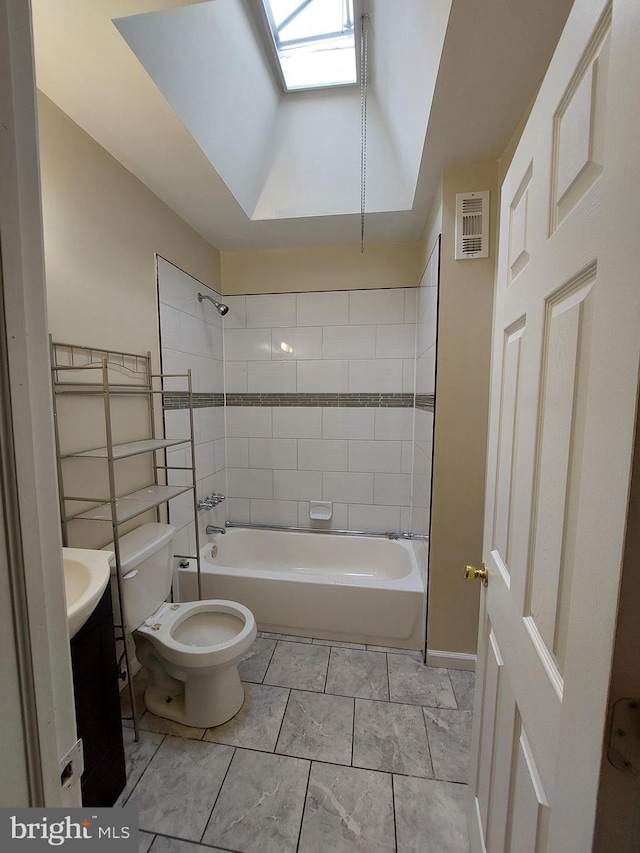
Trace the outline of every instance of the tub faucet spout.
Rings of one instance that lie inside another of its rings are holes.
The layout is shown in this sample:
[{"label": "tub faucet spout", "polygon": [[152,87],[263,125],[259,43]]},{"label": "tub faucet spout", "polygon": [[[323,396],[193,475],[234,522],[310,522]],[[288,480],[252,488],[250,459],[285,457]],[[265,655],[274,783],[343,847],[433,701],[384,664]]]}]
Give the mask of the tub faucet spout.
[{"label": "tub faucet spout", "polygon": [[212,525],[206,525],[205,531],[207,535],[220,533],[221,534],[226,534],[226,529],[223,527],[219,527]]}]

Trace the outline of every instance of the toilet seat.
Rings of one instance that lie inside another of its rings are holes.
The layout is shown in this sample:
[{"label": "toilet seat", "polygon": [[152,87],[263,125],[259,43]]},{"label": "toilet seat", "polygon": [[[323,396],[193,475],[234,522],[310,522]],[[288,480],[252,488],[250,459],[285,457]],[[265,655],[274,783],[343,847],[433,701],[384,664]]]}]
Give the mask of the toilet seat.
[{"label": "toilet seat", "polygon": [[[206,600],[186,603],[164,603],[134,632],[147,638],[158,649],[158,653],[168,662],[184,667],[195,668],[217,666],[235,661],[249,648],[257,633],[254,617],[250,610],[241,604],[226,600]],[[207,640],[207,633],[213,637],[213,642]],[[196,624],[187,625],[189,621]],[[235,620],[238,624],[236,632]]]}]

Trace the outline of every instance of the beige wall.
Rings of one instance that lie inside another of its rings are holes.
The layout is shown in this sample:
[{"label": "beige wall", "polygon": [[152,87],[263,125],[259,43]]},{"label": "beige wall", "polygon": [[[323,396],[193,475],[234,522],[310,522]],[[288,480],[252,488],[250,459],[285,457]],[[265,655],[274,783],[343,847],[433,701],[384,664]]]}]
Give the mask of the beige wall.
[{"label": "beige wall", "polygon": [[[476,163],[452,167],[444,170],[442,185],[442,231],[436,390],[436,405],[430,563],[428,641],[428,650],[475,654],[476,649],[479,594],[479,585],[464,581],[463,568],[466,563],[481,564],[482,558],[483,522],[491,340],[496,242],[497,185],[498,163]],[[491,190],[491,224],[490,257],[486,259],[454,261],[455,221],[455,195],[461,191]]]},{"label": "beige wall", "polygon": [[221,256],[222,286],[224,295],[400,287],[417,287],[424,269],[420,241],[365,245],[364,254],[358,245],[346,245],[246,251],[222,251]]},{"label": "beige wall", "polygon": [[42,94],[38,102],[47,292],[50,331],[57,340],[139,352],[151,351],[156,360],[158,355],[157,305],[155,262],[155,252],[220,292],[219,253]]},{"label": "beige wall", "polygon": [[[155,264],[157,253],[220,292],[219,253],[42,94],[38,102],[46,277],[49,329],[55,341],[133,352],[152,352],[154,371],[159,371],[158,307]],[[98,398],[58,397],[58,421],[63,450],[69,451],[99,446],[105,443],[104,415]],[[147,437],[149,428],[146,402],[138,397],[113,401],[114,441],[124,441]],[[65,490],[68,495],[107,496],[106,465],[66,463],[65,468]],[[145,486],[151,479],[149,456],[138,456],[116,470],[118,493],[124,493]],[[70,526],[70,544],[79,547],[101,547],[112,539],[110,524],[77,521]],[[128,524],[134,527],[147,519],[143,516]]]}]

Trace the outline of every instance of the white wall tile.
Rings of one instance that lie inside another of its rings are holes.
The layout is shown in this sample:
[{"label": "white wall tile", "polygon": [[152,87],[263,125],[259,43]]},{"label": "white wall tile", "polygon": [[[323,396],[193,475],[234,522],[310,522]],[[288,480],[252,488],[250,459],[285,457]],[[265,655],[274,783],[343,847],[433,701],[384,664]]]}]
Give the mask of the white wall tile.
[{"label": "white wall tile", "polygon": [[322,499],[338,502],[350,503],[354,502],[363,503],[373,503],[373,474],[367,473],[356,473],[324,472],[322,476]]},{"label": "white wall tile", "polygon": [[412,473],[414,445],[412,441],[402,441],[401,473]]},{"label": "white wall tile", "polygon": [[349,362],[345,360],[327,360],[323,361],[297,361],[297,392],[340,393],[349,391]]},{"label": "white wall tile", "polygon": [[400,532],[400,508],[396,506],[374,506],[351,504],[348,511],[349,529],[376,532],[385,532],[389,531]]},{"label": "white wall tile", "polygon": [[314,407],[277,407],[272,408],[273,428],[273,436],[281,438],[322,438],[322,409]]},{"label": "white wall tile", "polygon": [[280,438],[249,438],[249,464],[250,468],[297,469],[297,440]]},{"label": "white wall tile", "polygon": [[224,334],[224,356],[227,361],[242,361],[271,360],[271,329],[225,329]]},{"label": "white wall tile", "polygon": [[181,351],[205,356],[222,359],[222,333],[221,329],[183,313],[180,317]]},{"label": "white wall tile", "polygon": [[349,471],[361,472],[401,473],[401,441],[374,441],[352,440],[349,443],[349,458],[348,463]]},{"label": "white wall tile", "polygon": [[433,425],[434,415],[433,411],[429,411],[421,409],[415,409],[415,439],[416,443],[424,443],[424,451],[431,459],[432,455],[431,453],[433,442]]},{"label": "white wall tile", "polygon": [[402,393],[415,393],[415,359],[403,359],[402,366]]},{"label": "white wall tile", "polygon": [[177,556],[194,556],[195,547],[194,524],[192,523],[184,526],[176,531],[173,542],[173,553]]},{"label": "white wall tile", "polygon": [[297,303],[297,326],[312,326],[347,325],[349,321],[349,293],[345,291],[298,293],[296,297]]},{"label": "white wall tile", "polygon": [[271,420],[271,407],[226,406],[226,413],[227,435],[235,437],[271,437],[272,433]]},{"label": "white wall tile", "polygon": [[378,440],[413,440],[413,408],[390,408],[379,408],[375,410],[375,430],[374,437]]},{"label": "white wall tile", "polygon": [[435,346],[423,357],[419,358],[416,362],[416,393],[425,394],[433,394],[435,391]]},{"label": "white wall tile", "polygon": [[393,324],[402,323],[404,319],[404,289],[384,289],[380,290],[349,291],[349,324]]},{"label": "white wall tile", "polygon": [[357,326],[343,326],[324,326],[323,331],[323,355],[325,359],[375,358],[376,353],[376,327],[371,325]]},{"label": "white wall tile", "polygon": [[[194,389],[198,389],[198,384],[199,380],[198,371],[199,361],[198,357],[188,353],[163,348],[162,355],[162,372],[166,374],[185,374],[189,368],[192,372],[192,381]],[[187,389],[186,379],[178,377],[164,380],[164,389],[184,391]]]},{"label": "white wall tile", "polygon": [[179,529],[193,522],[193,513],[194,509],[192,492],[190,491],[177,496],[169,502],[169,515],[170,523]]},{"label": "white wall tile", "polygon": [[417,318],[417,309],[419,288],[405,288],[404,315],[404,323],[415,323]]},{"label": "white wall tile", "polygon": [[390,474],[386,473],[376,473],[374,476],[374,504],[389,505],[409,506],[411,501],[411,474],[399,473]]},{"label": "white wall tile", "polygon": [[[184,449],[180,448],[175,450],[168,449],[166,455],[167,467],[186,468],[190,463],[190,454]],[[177,470],[173,471],[167,471],[167,481],[169,485],[190,485],[192,478],[192,474],[191,470]]]},{"label": "white wall tile", "polygon": [[375,358],[413,358],[415,353],[415,334],[416,330],[414,324],[391,324],[376,326],[376,339]]},{"label": "white wall tile", "polygon": [[222,393],[224,388],[223,364],[222,360],[200,356],[197,369],[198,373],[198,390],[202,392],[218,393]]},{"label": "white wall tile", "polygon": [[225,361],[224,367],[225,379],[225,392],[232,393],[247,393],[247,361]]},{"label": "white wall tile", "polygon": [[215,443],[212,441],[196,445],[196,475],[199,480],[214,474],[216,470],[215,463]]},{"label": "white wall tile", "polygon": [[309,327],[307,328],[272,328],[272,360],[292,361],[303,359],[322,359],[322,327]]},{"label": "white wall tile", "polygon": [[286,526],[297,526],[297,502],[292,500],[267,500],[251,499],[250,514],[251,523],[256,524],[272,524]]},{"label": "white wall tile", "polygon": [[181,312],[177,309],[169,306],[160,304],[160,324],[161,344],[163,348],[181,351],[180,320]]},{"label": "white wall tile", "polygon": [[227,465],[231,468],[244,468],[249,467],[249,438],[240,438],[233,436],[229,436],[226,440]]},{"label": "white wall tile", "polygon": [[275,294],[273,295],[252,295],[246,297],[246,316],[247,328],[268,328],[284,326],[296,326],[296,294]]},{"label": "white wall tile", "polygon": [[273,498],[273,473],[271,470],[234,468],[227,468],[227,478],[229,493],[229,497],[256,498]]},{"label": "white wall tile", "polygon": [[[189,413],[187,409],[178,409],[176,410],[165,410],[164,415],[164,434],[166,438],[173,439],[186,439],[190,438],[190,430]],[[194,437],[197,444],[200,437],[194,429]]]},{"label": "white wall tile", "polygon": [[300,439],[298,443],[298,467],[307,470],[338,471],[347,471],[348,442],[344,440]]},{"label": "white wall tile", "polygon": [[304,471],[274,470],[273,474],[274,480],[274,498],[285,500],[307,500],[316,499],[321,492],[322,486],[322,473],[317,471]]},{"label": "white wall tile", "polygon": [[227,497],[226,503],[228,520],[232,521],[250,523],[250,499]]},{"label": "white wall tile", "polygon": [[323,421],[323,439],[374,439],[374,414],[376,410],[372,408],[344,407],[332,407],[324,409],[322,413]]},{"label": "white wall tile", "polygon": [[160,302],[187,313],[194,314],[196,301],[196,287],[200,284],[189,275],[162,258],[158,258],[158,285]]},{"label": "white wall tile", "polygon": [[224,303],[228,305],[229,310],[223,319],[223,327],[225,330],[235,328],[246,328],[246,296],[224,296]]},{"label": "white wall tile", "polygon": [[353,392],[384,392],[399,393],[402,388],[402,359],[378,359],[376,360],[349,360],[349,374],[348,391]]},{"label": "white wall tile", "polygon": [[278,362],[255,362],[249,361],[247,365],[248,373],[247,385],[249,393],[292,393],[296,391],[297,383],[296,363]]},{"label": "white wall tile", "polygon": [[217,473],[226,469],[226,439],[222,438],[214,441],[215,472]]},{"label": "white wall tile", "polygon": [[400,531],[409,531],[412,529],[411,524],[411,506],[404,507],[404,506],[400,508],[401,521],[400,519]]},{"label": "white wall tile", "polygon": [[204,407],[193,411],[198,414],[200,432],[202,440],[213,440],[225,437],[225,414],[223,405],[213,407]]}]

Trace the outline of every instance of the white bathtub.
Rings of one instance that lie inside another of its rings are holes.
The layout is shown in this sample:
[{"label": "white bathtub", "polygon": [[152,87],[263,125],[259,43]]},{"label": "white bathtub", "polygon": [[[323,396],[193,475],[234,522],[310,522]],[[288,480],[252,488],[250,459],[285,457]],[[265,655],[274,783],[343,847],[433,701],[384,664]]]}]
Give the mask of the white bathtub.
[{"label": "white bathtub", "polygon": [[[240,602],[253,611],[259,630],[338,641],[346,641],[409,649],[422,649],[424,645],[426,595],[413,550],[407,541],[389,541],[385,538],[232,528],[224,535],[211,536],[201,553],[202,597],[228,599]],[[197,599],[195,560],[188,568],[179,570],[179,587],[181,600]]]}]

